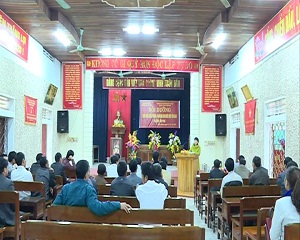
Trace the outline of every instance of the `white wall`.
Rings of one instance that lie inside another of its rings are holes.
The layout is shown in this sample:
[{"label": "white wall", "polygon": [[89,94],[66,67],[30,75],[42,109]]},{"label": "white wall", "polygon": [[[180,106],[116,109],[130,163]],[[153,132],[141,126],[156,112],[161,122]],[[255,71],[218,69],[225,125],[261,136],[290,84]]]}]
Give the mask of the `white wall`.
[{"label": "white wall", "polygon": [[[56,131],[56,111],[61,108],[61,65],[59,61],[55,59],[53,62],[43,55],[43,47],[30,36],[29,43],[29,53],[28,62],[24,61],[0,46],[0,95],[6,95],[15,100],[15,115],[13,121],[13,125],[14,131],[9,136],[10,142],[13,138],[12,144],[8,150],[22,151],[25,154],[28,167],[35,161],[36,154],[42,150],[42,108],[45,107],[52,111],[53,116],[52,133],[53,138],[49,144],[52,144],[52,153],[48,155],[54,156],[54,152],[59,151],[59,137]],[[38,99],[38,113],[36,126],[24,125],[24,94]],[[58,91],[56,97],[52,106],[44,103],[44,99],[50,83],[51,83],[58,87]],[[54,160],[49,159],[50,162]]]}]

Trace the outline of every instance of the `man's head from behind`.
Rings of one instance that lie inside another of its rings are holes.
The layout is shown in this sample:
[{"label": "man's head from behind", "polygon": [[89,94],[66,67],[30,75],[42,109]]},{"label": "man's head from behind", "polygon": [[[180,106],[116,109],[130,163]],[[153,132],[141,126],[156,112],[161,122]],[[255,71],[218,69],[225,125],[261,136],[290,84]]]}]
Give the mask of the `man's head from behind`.
[{"label": "man's head from behind", "polygon": [[242,165],[246,165],[246,160],[243,158],[239,160],[241,166]]},{"label": "man's head from behind", "polygon": [[62,158],[62,156],[60,152],[57,152],[55,156],[55,162],[58,162],[56,163],[61,162]]},{"label": "man's head from behind", "polygon": [[98,167],[97,171],[98,175],[103,176],[105,176],[106,172],[106,166],[103,164],[99,164]]},{"label": "man's head from behind", "polygon": [[4,174],[2,175],[7,176],[8,174],[8,162],[5,158],[1,157],[0,158],[0,174]]},{"label": "man's head from behind", "polygon": [[165,170],[166,170],[167,166],[166,162],[164,161],[160,161],[159,164],[160,164],[162,169]]},{"label": "man's head from behind", "polygon": [[43,155],[42,153],[38,153],[36,156],[36,161],[38,164],[40,160]]},{"label": "man's head from behind", "polygon": [[160,164],[159,163],[155,163],[154,165],[153,163],[154,171],[155,179],[158,179],[162,177],[162,168]]},{"label": "man's head from behind", "polygon": [[219,159],[215,159],[217,160],[214,160],[214,167],[215,169],[219,169],[221,164],[221,161]]},{"label": "man's head from behind", "polygon": [[49,167],[47,158],[43,156],[40,160],[40,166],[43,168],[48,168]]},{"label": "man's head from behind", "polygon": [[23,165],[24,167],[26,163],[25,162],[25,156],[22,152],[18,152],[16,156],[16,164],[19,166]]},{"label": "man's head from behind", "polygon": [[149,162],[145,162],[141,165],[142,177],[143,183],[145,183],[149,180],[155,180],[154,169],[154,168],[151,162],[147,161]]},{"label": "man's head from behind", "polygon": [[159,160],[159,153],[160,152],[156,151],[154,152],[153,153],[153,162],[155,163],[159,163],[158,158]]},{"label": "man's head from behind", "polygon": [[252,164],[254,170],[260,167],[261,167],[261,158],[257,156],[256,155],[253,159]]},{"label": "man's head from behind", "polygon": [[8,160],[12,165],[15,164],[16,160],[16,157],[17,153],[15,151],[11,151],[8,155]]},{"label": "man's head from behind", "polygon": [[76,163],[76,175],[78,179],[88,179],[89,177],[89,164],[87,160],[81,160]]},{"label": "man's head from behind", "polygon": [[142,163],[142,159],[139,157],[137,157],[136,160],[138,165],[141,165]]},{"label": "man's head from behind", "polygon": [[230,172],[234,170],[234,160],[232,158],[228,158],[227,160],[226,158],[225,165],[226,169],[229,173]]},{"label": "man's head from behind", "polygon": [[294,161],[293,160],[289,162],[288,161],[287,168],[294,166],[294,167],[298,167],[298,164]]},{"label": "man's head from behind", "polygon": [[293,167],[289,167],[286,173],[285,178],[285,186],[286,190],[294,189],[294,187],[298,179],[300,179],[300,169],[298,167],[292,166]]},{"label": "man's head from behind", "polygon": [[119,177],[123,177],[126,176],[127,168],[127,164],[124,162],[119,162],[117,168],[117,172]]},{"label": "man's head from behind", "polygon": [[130,161],[129,164],[129,168],[132,173],[135,173],[137,170],[137,164],[138,166],[136,159],[135,161],[134,159]]},{"label": "man's head from behind", "polygon": [[284,164],[287,169],[287,164],[292,161],[293,161],[291,157],[285,157]]},{"label": "man's head from behind", "polygon": [[112,156],[111,156],[110,160],[111,164],[117,164],[117,163],[119,160],[118,156],[114,155]]}]

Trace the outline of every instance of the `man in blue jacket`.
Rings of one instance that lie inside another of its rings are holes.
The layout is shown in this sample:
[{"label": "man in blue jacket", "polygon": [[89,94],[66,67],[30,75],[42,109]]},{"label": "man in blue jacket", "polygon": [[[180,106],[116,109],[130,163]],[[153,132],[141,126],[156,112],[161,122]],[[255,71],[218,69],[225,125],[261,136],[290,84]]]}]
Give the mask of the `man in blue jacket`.
[{"label": "man in blue jacket", "polygon": [[89,178],[90,171],[89,170],[89,163],[85,160],[79,160],[76,165],[76,173],[77,179],[75,182],[65,185],[64,186],[60,194],[58,195],[52,205],[84,206],[87,206],[94,214],[99,215],[105,215],[120,209],[126,211],[124,212],[129,213],[131,209],[130,205],[124,202],[120,203],[121,202],[112,202],[108,201],[106,202],[102,202],[98,200],[96,191],[87,181]]}]

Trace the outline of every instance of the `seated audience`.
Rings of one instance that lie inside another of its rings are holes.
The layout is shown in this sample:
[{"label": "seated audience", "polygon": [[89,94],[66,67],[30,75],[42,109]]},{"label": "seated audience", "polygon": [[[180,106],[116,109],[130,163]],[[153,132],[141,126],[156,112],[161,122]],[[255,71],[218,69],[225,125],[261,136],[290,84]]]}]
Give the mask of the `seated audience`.
[{"label": "seated audience", "polygon": [[107,176],[110,177],[116,177],[114,178],[118,177],[117,169],[117,165],[119,160],[118,156],[114,155],[112,156],[111,156],[110,160],[111,164],[107,167]]},{"label": "seated audience", "polygon": [[97,171],[98,175],[95,177],[96,185],[106,185],[107,183],[107,181],[105,179],[106,173],[107,175],[106,171],[106,167],[105,165],[101,163],[101,164],[98,165],[98,167]]},{"label": "seated audience", "polygon": [[66,184],[67,182],[66,174],[65,173],[64,166],[62,164],[62,157],[61,153],[57,152],[59,153],[56,153],[55,158],[55,163],[52,163],[51,167],[54,171],[54,175],[57,175],[62,176],[63,182],[63,184]]},{"label": "seated audience", "polygon": [[238,167],[240,165],[240,161],[241,159],[245,159],[246,158],[242,155],[241,155],[237,158],[239,159],[236,159],[235,163],[234,168]]},{"label": "seated audience", "polygon": [[153,154],[152,158],[153,162],[154,163],[152,164],[159,163],[159,152],[158,151],[154,151]]},{"label": "seated audience", "polygon": [[135,196],[135,191],[134,186],[130,180],[126,177],[127,169],[127,164],[124,162],[119,162],[117,166],[118,177],[113,180],[111,184],[110,193],[111,195],[118,196]]},{"label": "seated audience", "polygon": [[216,178],[223,178],[225,174],[223,170],[220,169],[221,165],[222,162],[220,160],[216,159],[215,161],[214,159],[214,166],[212,170],[210,171],[209,178],[213,179]]},{"label": "seated audience", "polygon": [[292,166],[298,167],[298,164],[294,161],[293,160],[291,161],[287,164],[287,168],[291,167]]},{"label": "seated audience", "polygon": [[155,163],[154,165],[153,163],[154,170],[155,180],[158,184],[159,183],[163,184],[166,188],[168,191],[168,185],[164,180],[162,177],[162,169],[160,164],[159,163]]},{"label": "seated audience", "polygon": [[38,153],[36,156],[36,162],[32,164],[30,168],[30,172],[34,175],[35,175],[38,168],[40,168],[40,160],[43,155],[42,153]]},{"label": "seated audience", "polygon": [[[2,157],[0,157],[0,191],[14,191],[14,186],[13,181],[7,178],[8,172],[8,161]],[[10,204],[0,204],[0,226],[1,228],[5,226],[11,226],[15,225],[15,214],[14,209],[12,209]]]},{"label": "seated audience", "polygon": [[[20,181],[33,182],[33,178],[32,174],[28,171],[26,169],[26,163],[25,156],[22,152],[18,152],[16,158],[17,169],[11,172],[11,180],[14,181]],[[19,197],[20,199],[31,196],[31,192],[29,191],[19,191]]]},{"label": "seated audience", "polygon": [[86,181],[89,179],[90,173],[89,165],[88,161],[84,160],[79,160],[76,165],[76,172],[77,180],[69,184],[64,185],[62,190],[55,199],[53,205],[81,206],[87,206],[94,214],[98,216],[108,214],[120,209],[128,213],[131,209],[131,206],[125,203],[115,202],[105,201],[107,202],[102,202],[98,200],[96,190]]},{"label": "seated audience", "polygon": [[240,158],[239,161],[239,165],[236,167],[235,167],[234,171],[244,179],[249,178],[250,172],[250,171],[246,166],[246,160],[244,158]]},{"label": "seated audience", "polygon": [[130,172],[131,172],[129,176],[127,176],[127,179],[131,181],[130,182],[135,186],[139,186],[138,185],[142,184],[142,180],[141,178],[137,176],[136,171],[137,173],[137,167],[138,165],[136,160],[131,160],[129,164],[129,166]]},{"label": "seated audience", "polygon": [[48,161],[45,156],[40,159],[40,165],[41,167],[37,170],[36,175],[36,181],[43,182],[45,186],[46,196],[46,201],[47,201],[54,196],[52,194],[53,190],[53,187],[56,185],[54,172],[53,169],[51,169],[50,170]]},{"label": "seated audience", "polygon": [[222,180],[220,191],[221,197],[222,195],[224,186],[241,186],[243,183],[243,181],[240,175],[236,174],[234,171],[234,161],[232,158],[228,158],[225,162],[225,166],[228,172],[228,173]]},{"label": "seated audience", "polygon": [[168,195],[168,192],[164,185],[155,181],[154,166],[149,162],[144,162],[141,167],[142,171],[142,178],[143,184],[138,186],[136,190],[136,195],[138,200],[140,204],[140,208],[143,209],[163,209],[164,205],[164,202]]},{"label": "seated audience", "polygon": [[167,166],[166,162],[163,159],[163,157],[160,162],[160,163],[162,170],[162,176],[163,180],[168,184],[166,185],[171,185],[171,174],[166,170]]},{"label": "seated audience", "polygon": [[296,223],[300,223],[300,172],[299,168],[295,167],[290,167],[286,172],[285,185],[287,190],[293,189],[291,196],[283,197],[277,200],[275,205],[274,214],[272,220],[272,224],[270,232],[270,236],[271,240],[281,240],[285,239],[284,236],[284,226],[290,224]]},{"label": "seated audience", "polygon": [[138,165],[137,166],[137,173],[136,173],[138,177],[142,178],[141,169],[142,159],[138,157],[136,159]]},{"label": "seated audience", "polygon": [[68,150],[67,155],[66,153],[66,158],[63,159],[62,164],[63,165],[65,169],[73,170],[77,169],[76,168],[74,157],[74,151],[72,150]]},{"label": "seated audience", "polygon": [[287,169],[287,165],[291,160],[292,162],[292,158],[288,157],[286,157],[284,161],[284,171],[279,174],[277,180],[277,185],[281,187],[281,196],[284,196],[286,192],[285,185],[285,181],[284,183],[285,177],[285,176]]},{"label": "seated audience", "polygon": [[261,161],[260,157],[256,156],[253,159],[252,165],[253,167],[253,173],[250,178],[249,181],[249,185],[270,185],[270,182],[268,173],[266,169],[261,166]]},{"label": "seated audience", "polygon": [[288,168],[287,172],[289,172],[289,173],[285,178],[285,189],[287,190],[284,196],[285,197],[291,196],[293,192],[293,190],[295,186],[296,181],[300,178],[300,170],[299,168],[295,166],[292,166]]},{"label": "seated audience", "polygon": [[16,153],[15,151],[11,151],[8,155],[8,176],[6,177],[11,178],[11,173],[15,168],[15,166],[14,166],[16,162],[15,160],[16,158]]}]

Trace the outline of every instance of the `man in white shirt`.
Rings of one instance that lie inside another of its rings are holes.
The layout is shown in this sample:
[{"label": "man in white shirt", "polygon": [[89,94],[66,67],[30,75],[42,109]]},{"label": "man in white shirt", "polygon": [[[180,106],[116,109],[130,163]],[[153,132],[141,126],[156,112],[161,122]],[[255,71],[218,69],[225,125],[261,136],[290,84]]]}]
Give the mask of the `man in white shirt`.
[{"label": "man in white shirt", "polygon": [[118,156],[114,155],[113,156],[112,155],[110,159],[111,163],[112,164],[107,167],[107,177],[113,177],[117,178],[118,177],[117,166],[119,160]]},{"label": "man in white shirt", "polygon": [[[20,181],[33,182],[33,178],[31,172],[27,171],[25,167],[26,165],[25,155],[21,152],[18,152],[16,156],[17,169],[11,172],[11,180],[14,181]],[[31,193],[30,191],[19,191],[19,199],[26,198],[24,197],[28,197],[32,194]]]},{"label": "man in white shirt", "polygon": [[142,178],[141,168],[142,160],[141,158],[137,157],[136,160],[138,165],[137,166],[137,170],[136,175],[141,178]]},{"label": "man in white shirt", "polygon": [[150,162],[144,162],[141,167],[142,173],[142,177],[143,185],[139,185],[136,190],[136,196],[140,204],[140,208],[143,209],[163,209],[164,207],[164,202],[168,195],[168,192],[164,185],[155,181],[154,167],[153,166]]},{"label": "man in white shirt", "polygon": [[228,158],[225,163],[226,171],[227,169],[228,173],[222,180],[221,188],[220,189],[220,193],[222,197],[222,195],[224,186],[230,185],[233,186],[239,186],[243,185],[243,181],[240,175],[239,175],[233,171],[234,169],[234,161],[232,158]]}]

